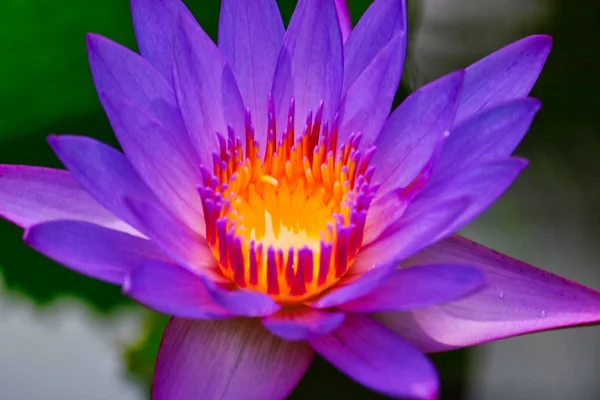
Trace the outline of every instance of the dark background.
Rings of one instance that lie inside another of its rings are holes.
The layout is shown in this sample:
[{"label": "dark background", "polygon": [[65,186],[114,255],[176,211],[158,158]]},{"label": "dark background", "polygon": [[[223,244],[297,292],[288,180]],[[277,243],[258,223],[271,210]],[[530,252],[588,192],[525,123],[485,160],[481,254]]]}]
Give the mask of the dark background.
[{"label": "dark background", "polygon": [[[532,33],[548,33],[554,37],[554,46],[545,69],[532,94],[544,103],[530,132],[517,152],[531,161],[531,165],[504,197],[463,233],[494,248],[597,289],[600,289],[599,204],[600,97],[598,24],[600,5],[596,0],[409,0],[410,45],[408,62],[398,99],[431,79],[468,64],[509,42]],[[21,243],[21,230],[0,220],[0,400],[146,399],[158,343],[166,318],[141,308],[120,294],[118,288],[78,275],[43,258]],[[96,32],[135,49],[128,0],[46,1],[0,0],[0,163],[60,166],[44,140],[49,133],[83,133],[117,145],[97,99],[88,69],[84,40],[85,32]],[[433,356],[442,377],[442,399],[600,399],[600,327],[589,327],[538,334]],[[332,398],[372,399],[381,398],[344,377],[324,361],[317,359],[291,398],[295,399]],[[219,6],[218,0],[190,0],[186,2],[207,32],[216,38]],[[350,0],[351,14],[355,23],[371,1]],[[279,1],[286,23],[295,5],[295,1]]]}]

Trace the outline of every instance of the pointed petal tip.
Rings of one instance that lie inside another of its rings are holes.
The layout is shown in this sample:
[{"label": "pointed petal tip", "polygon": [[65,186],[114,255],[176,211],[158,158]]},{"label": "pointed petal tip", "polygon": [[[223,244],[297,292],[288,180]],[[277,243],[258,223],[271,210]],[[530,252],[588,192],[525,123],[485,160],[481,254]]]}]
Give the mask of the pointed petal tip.
[{"label": "pointed petal tip", "polygon": [[452,78],[460,81],[464,81],[466,70],[465,68],[461,68],[448,75],[448,77],[454,77]]},{"label": "pointed petal tip", "polygon": [[46,137],[47,143],[51,146],[53,146],[57,141],[59,137],[59,135],[52,133]]},{"label": "pointed petal tip", "polygon": [[547,34],[535,34],[525,38],[540,44],[541,48],[547,48],[548,52],[550,51],[553,44],[553,40],[554,40],[552,36]]},{"label": "pointed petal tip", "polygon": [[527,159],[520,157],[511,157],[512,160],[514,160],[514,162],[519,173],[529,166],[529,162]]},{"label": "pointed petal tip", "polygon": [[112,42],[111,40],[104,36],[93,32],[87,32],[85,35],[85,39],[88,50],[89,52],[90,48],[92,48],[96,46],[101,45],[101,42]]},{"label": "pointed petal tip", "polygon": [[89,32],[85,34],[85,40],[88,53],[91,49],[99,39],[99,35]]},{"label": "pointed petal tip", "polygon": [[66,141],[77,140],[79,137],[75,135],[63,134],[60,135],[52,133],[47,136],[46,139],[47,143],[60,160],[60,155],[63,145]]},{"label": "pointed petal tip", "polygon": [[527,105],[527,106],[531,108],[531,112],[535,113],[541,109],[542,105],[542,101],[539,99],[532,97],[527,97],[522,99],[523,103]]}]

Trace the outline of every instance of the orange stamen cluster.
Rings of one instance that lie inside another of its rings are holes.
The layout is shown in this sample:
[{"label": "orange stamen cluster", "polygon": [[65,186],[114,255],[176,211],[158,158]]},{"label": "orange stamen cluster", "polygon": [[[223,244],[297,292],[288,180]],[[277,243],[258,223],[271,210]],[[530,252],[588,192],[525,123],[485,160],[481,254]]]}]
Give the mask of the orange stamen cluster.
[{"label": "orange stamen cluster", "polygon": [[338,130],[336,120],[330,127],[322,122],[323,104],[319,107],[313,118],[310,112],[301,135],[296,139],[294,129],[294,102],[290,106],[286,128],[277,143],[273,103],[270,99],[268,132],[265,153],[261,158],[259,144],[255,139],[249,111],[246,118],[245,147],[230,128],[227,138],[219,134],[219,153],[213,153],[213,171],[203,170],[203,186],[198,189],[203,201],[207,240],[223,274],[239,287],[267,294],[281,303],[296,303],[307,300],[332,286],[348,271],[360,247],[367,210],[376,190],[369,182],[374,171],[368,165],[375,148],[363,153],[358,149],[361,138],[360,134],[351,135],[347,143],[337,147]]}]

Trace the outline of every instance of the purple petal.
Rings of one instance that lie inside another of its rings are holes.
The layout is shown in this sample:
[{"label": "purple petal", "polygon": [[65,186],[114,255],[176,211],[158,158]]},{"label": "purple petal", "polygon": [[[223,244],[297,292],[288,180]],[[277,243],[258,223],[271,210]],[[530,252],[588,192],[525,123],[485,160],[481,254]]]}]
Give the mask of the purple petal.
[{"label": "purple petal", "polygon": [[229,288],[228,282],[218,270],[217,263],[208,247],[205,239],[194,232],[162,210],[142,201],[128,198],[126,202],[134,214],[139,219],[142,231],[175,260],[183,266],[200,275],[211,298],[218,304],[235,315],[252,316],[262,316],[269,315],[279,310],[280,306],[272,300],[269,296],[254,292]]},{"label": "purple petal", "polygon": [[345,0],[335,0],[336,11],[340,25],[343,42],[345,42],[349,36],[352,29],[352,22],[349,13],[348,7]]},{"label": "purple petal", "polygon": [[139,232],[112,214],[89,195],[73,177],[69,171],[38,167],[14,165],[0,165],[0,215],[21,227],[28,228],[34,225],[55,220],[74,220],[87,222],[139,236]]},{"label": "purple petal", "polygon": [[115,215],[139,230],[139,224],[137,219],[124,204],[123,199],[127,196],[141,197],[158,205],[158,200],[154,194],[140,178],[123,154],[109,146],[95,140],[91,138],[65,135],[61,136],[51,136],[47,137],[50,145],[61,161],[71,172],[84,189],[92,195],[96,201]]},{"label": "purple petal", "polygon": [[300,380],[311,362],[314,353],[306,343],[285,341],[272,335],[255,319],[232,319],[216,321],[189,320],[174,318],[168,325],[163,336],[156,364],[152,396],[152,400],[187,400],[194,399],[217,400],[255,399],[268,400],[284,400]]},{"label": "purple petal", "polygon": [[447,201],[438,203],[430,208],[424,209],[422,213],[415,213],[408,216],[404,216],[391,225],[377,240],[361,249],[355,262],[353,269],[357,271],[365,271],[378,264],[386,264],[392,260],[400,261],[410,256],[425,247],[437,238],[441,232],[445,232],[449,227],[454,226],[475,200],[471,197],[464,196],[451,199]]},{"label": "purple petal", "polygon": [[180,266],[160,261],[148,261],[131,270],[125,279],[123,289],[124,293],[152,309],[170,315],[183,318],[208,319],[222,318],[232,315],[213,301],[199,276]]},{"label": "purple petal", "polygon": [[434,352],[469,346],[489,341],[537,331],[595,323],[600,322],[600,293],[501,254],[458,236],[453,236],[426,249],[405,262],[406,266],[434,263],[457,263],[474,265],[485,273],[488,287],[463,299],[442,305],[409,312],[383,313],[377,316],[380,320],[424,351]]},{"label": "purple petal", "polygon": [[409,96],[391,115],[376,141],[377,150],[372,161],[376,166],[376,170],[373,180],[383,183],[378,193],[384,193],[396,187],[403,187],[409,184],[428,161],[437,144],[444,134],[452,125],[457,107],[464,75],[464,71],[458,71],[439,79],[421,88]]},{"label": "purple petal", "polygon": [[265,294],[237,288],[230,284],[215,281],[203,276],[202,278],[207,289],[214,301],[230,312],[235,315],[249,317],[259,317],[268,316],[275,313],[281,309],[281,306],[276,303],[271,297]]},{"label": "purple petal", "polygon": [[245,141],[244,128],[245,108],[233,74],[223,55],[194,19],[186,16],[180,16],[176,31],[174,49],[174,83],[177,100],[185,124],[203,164],[208,165],[212,162],[211,152],[217,150],[217,132],[225,134],[229,124],[241,139]]},{"label": "purple petal", "polygon": [[172,82],[173,46],[176,26],[179,16],[184,15],[190,18],[194,18],[185,5],[179,0],[131,0],[131,9],[138,46],[141,55],[155,66],[160,71],[167,81]]},{"label": "purple petal", "polygon": [[60,263],[82,274],[115,284],[122,284],[126,274],[130,269],[149,259],[165,259],[166,257],[153,243],[145,239],[85,222],[78,221],[58,220],[32,226],[25,232],[24,241],[35,250]]},{"label": "purple petal", "polygon": [[432,400],[437,397],[438,385],[438,379],[433,365],[425,356],[391,331],[368,317],[357,314],[349,314],[342,325],[333,333],[312,339],[309,342],[316,351],[338,369],[361,384],[391,396],[415,399]]},{"label": "purple petal", "polygon": [[[402,32],[406,34],[407,30],[406,15],[406,5],[404,0],[376,0],[367,10],[349,36],[344,47],[344,70],[343,95],[349,89],[381,50],[397,35]],[[396,92],[399,76],[394,80],[395,86],[391,89]],[[404,55],[405,47],[397,51]],[[406,46],[405,40],[401,45]]]},{"label": "purple petal", "polygon": [[301,309],[296,311],[283,311],[267,317],[262,320],[263,325],[273,334],[287,340],[293,341],[306,340],[320,335],[327,334],[335,330],[343,322],[345,315],[343,312],[330,312],[311,309]]},{"label": "purple petal", "polygon": [[245,105],[252,112],[252,120],[259,143],[265,143],[267,132],[268,108],[268,100],[276,65],[285,31],[282,19],[277,4],[275,0],[256,0],[252,1],[236,0],[224,0],[221,4],[221,9],[219,25],[219,47],[232,70],[238,84]]},{"label": "purple petal", "polygon": [[473,293],[485,285],[485,275],[476,268],[467,266],[446,264],[436,264],[399,269],[395,271],[374,291],[367,295],[344,304],[338,307],[346,311],[366,313],[391,310],[396,311],[420,308],[443,303],[461,298]]},{"label": "purple petal", "polygon": [[511,99],[521,98],[528,95],[539,75],[550,51],[552,43],[552,37],[545,35],[533,35],[513,43],[499,50],[471,65],[467,68],[461,102],[456,118],[457,124],[485,107],[490,107]]},{"label": "purple petal", "polygon": [[446,134],[439,139],[430,156],[428,161],[423,167],[414,180],[404,187],[396,188],[387,193],[376,198],[369,207],[363,233],[363,238],[362,245],[366,246],[376,239],[403,215],[409,205],[412,201],[428,183],[437,166],[440,154],[447,136]]},{"label": "purple petal", "polygon": [[202,181],[198,166],[188,161],[179,151],[177,144],[162,125],[153,117],[137,106],[114,93],[105,92],[101,98],[110,121],[128,159],[141,177],[155,193],[165,207],[175,214],[181,221],[185,221],[194,231],[201,232],[205,230],[201,199],[197,192],[197,187]]},{"label": "purple petal", "polygon": [[419,251],[428,244],[458,218],[470,204],[471,199],[458,199],[438,206],[410,220],[402,220],[391,226],[392,230],[361,250],[348,273],[328,292],[309,306],[317,308],[328,308],[341,304],[368,294],[382,284],[396,269],[401,261]]},{"label": "purple petal", "polygon": [[[307,303],[308,306],[318,309],[325,309],[332,308],[368,294],[376,289],[398,268],[399,262],[394,261],[387,264],[383,264],[373,265],[369,268],[364,266],[356,271],[350,270],[348,274],[341,279],[332,289],[313,302]],[[357,267],[355,262],[353,268]]]},{"label": "purple petal", "polygon": [[323,120],[332,122],[340,101],[343,75],[343,44],[338,19],[333,1],[309,0],[299,0],[290,22],[284,38],[275,73],[272,90],[277,116],[277,125],[282,128],[287,126],[288,109],[291,99],[295,98],[295,133],[302,133],[309,110],[316,111],[320,103],[324,103]]},{"label": "purple petal", "polygon": [[340,106],[340,142],[345,142],[350,135],[355,132],[360,132],[364,134],[363,143],[372,144],[379,133],[389,114],[403,67],[405,44],[405,34],[401,32],[389,41],[387,45],[375,56],[373,60],[348,90]]},{"label": "purple petal", "polygon": [[[207,274],[216,269],[216,261],[210,251],[204,238],[173,217],[167,212],[143,200],[139,200],[128,196],[125,200],[126,206],[135,217],[141,231],[151,239],[176,261],[182,265],[194,271]],[[216,278],[215,274],[211,274],[211,278]]]},{"label": "purple petal", "polygon": [[535,115],[540,107],[540,101],[530,98],[525,98],[510,101],[506,103],[489,108],[464,121],[454,128],[449,136],[444,142],[443,151],[437,165],[432,181],[436,181],[456,174],[472,165],[501,158],[510,156],[528,130]]},{"label": "purple petal", "polygon": [[151,63],[132,51],[103,37],[89,33],[86,38],[90,65],[96,88],[99,95],[108,91],[116,93],[121,97],[129,100],[152,115],[163,126],[165,131],[166,141],[180,153],[179,158],[183,157],[191,164],[196,165],[198,160],[178,110],[174,92],[170,84]]},{"label": "purple petal", "polygon": [[506,158],[487,162],[474,166],[450,179],[443,180],[433,183],[422,190],[411,203],[401,218],[413,218],[436,204],[461,198],[469,197],[473,200],[460,216],[450,225],[440,232],[434,240],[438,240],[455,232],[476,217],[486,209],[502,195],[527,165],[527,161],[519,158]]}]

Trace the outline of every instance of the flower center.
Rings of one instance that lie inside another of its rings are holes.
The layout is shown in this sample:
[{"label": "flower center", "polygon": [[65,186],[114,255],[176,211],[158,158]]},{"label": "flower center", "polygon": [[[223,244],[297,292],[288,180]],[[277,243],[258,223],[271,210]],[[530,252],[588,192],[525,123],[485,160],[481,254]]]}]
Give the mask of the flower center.
[{"label": "flower center", "polygon": [[376,190],[369,182],[374,170],[368,167],[374,148],[362,153],[358,148],[362,135],[352,134],[348,142],[338,147],[336,120],[329,128],[327,123],[322,124],[323,104],[318,107],[314,120],[310,111],[302,132],[296,139],[294,129],[294,101],[290,106],[286,128],[277,143],[273,103],[270,99],[267,142],[263,157],[260,156],[259,144],[255,139],[249,111],[247,115],[245,131],[246,141],[244,150],[241,141],[230,128],[227,138],[219,134],[219,153],[213,153],[213,172],[203,168],[203,185],[200,189],[204,208],[207,240],[223,274],[239,287],[267,294],[281,303],[297,303],[308,299],[324,291],[333,285],[348,271],[360,247],[367,210]]}]

